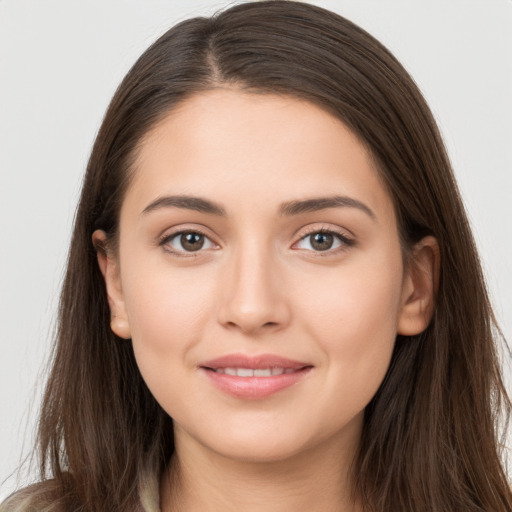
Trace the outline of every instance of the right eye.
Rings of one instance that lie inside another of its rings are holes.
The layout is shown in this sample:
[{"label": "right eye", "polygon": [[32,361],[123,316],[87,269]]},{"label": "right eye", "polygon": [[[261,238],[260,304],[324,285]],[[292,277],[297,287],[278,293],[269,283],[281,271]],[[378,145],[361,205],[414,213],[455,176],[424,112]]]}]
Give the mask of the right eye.
[{"label": "right eye", "polygon": [[165,246],[172,252],[177,254],[182,253],[182,254],[198,252],[203,249],[210,249],[215,247],[215,245],[207,236],[200,232],[191,230],[192,231],[181,231],[167,236],[161,241],[160,245]]}]

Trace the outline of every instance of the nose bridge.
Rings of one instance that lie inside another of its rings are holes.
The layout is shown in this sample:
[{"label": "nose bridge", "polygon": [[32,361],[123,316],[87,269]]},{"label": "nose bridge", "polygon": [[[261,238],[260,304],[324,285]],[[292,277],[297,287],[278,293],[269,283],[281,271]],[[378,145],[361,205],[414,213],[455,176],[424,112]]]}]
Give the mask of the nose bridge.
[{"label": "nose bridge", "polygon": [[226,326],[236,326],[246,333],[255,331],[263,327],[282,327],[287,321],[288,309],[284,299],[283,290],[279,288],[278,277],[279,271],[274,253],[269,243],[254,235],[246,237],[238,243],[227,263],[224,285],[223,301],[220,307],[219,320]]}]

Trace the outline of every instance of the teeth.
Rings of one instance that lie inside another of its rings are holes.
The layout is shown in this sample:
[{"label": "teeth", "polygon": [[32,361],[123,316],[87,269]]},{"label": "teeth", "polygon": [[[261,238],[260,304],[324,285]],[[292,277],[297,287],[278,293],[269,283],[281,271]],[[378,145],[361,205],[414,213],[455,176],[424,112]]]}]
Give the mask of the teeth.
[{"label": "teeth", "polygon": [[254,376],[259,377],[269,377],[272,375],[271,370],[272,369],[258,369],[254,370]]},{"label": "teeth", "polygon": [[272,368],[260,369],[238,368],[218,368],[214,370],[217,372],[217,373],[241,377],[267,377],[293,373],[296,370],[289,368]]}]

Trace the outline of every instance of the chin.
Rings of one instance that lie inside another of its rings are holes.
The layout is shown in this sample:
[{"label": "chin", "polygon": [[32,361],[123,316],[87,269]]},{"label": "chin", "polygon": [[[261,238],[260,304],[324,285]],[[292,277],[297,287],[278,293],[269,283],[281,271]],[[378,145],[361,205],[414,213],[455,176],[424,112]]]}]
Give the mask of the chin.
[{"label": "chin", "polygon": [[230,443],[230,446],[224,446],[220,447],[216,450],[217,454],[231,460],[243,463],[260,464],[273,464],[293,459],[303,453],[308,451],[308,447],[298,443],[294,443],[289,440],[271,440],[260,439],[249,442],[238,442]]},{"label": "chin", "polygon": [[198,444],[209,449],[213,453],[224,458],[242,463],[265,464],[285,463],[293,460],[296,467],[298,457],[309,457],[318,452],[329,453],[343,451],[348,447],[354,447],[358,445],[362,424],[362,416],[357,415],[346,423],[335,425],[308,425],[302,421],[298,421],[293,424],[280,423],[276,421],[256,422],[249,424],[215,425],[207,432],[197,432],[192,436]]}]

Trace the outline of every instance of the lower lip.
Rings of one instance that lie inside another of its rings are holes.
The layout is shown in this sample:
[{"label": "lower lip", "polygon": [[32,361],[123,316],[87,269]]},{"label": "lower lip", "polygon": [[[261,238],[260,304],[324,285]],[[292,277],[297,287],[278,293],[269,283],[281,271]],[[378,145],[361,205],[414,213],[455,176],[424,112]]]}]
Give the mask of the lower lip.
[{"label": "lower lip", "polygon": [[256,400],[268,397],[297,383],[308,374],[312,367],[306,367],[291,373],[267,377],[241,377],[218,373],[212,370],[205,368],[200,368],[215,386],[222,391],[234,397],[249,400]]}]

